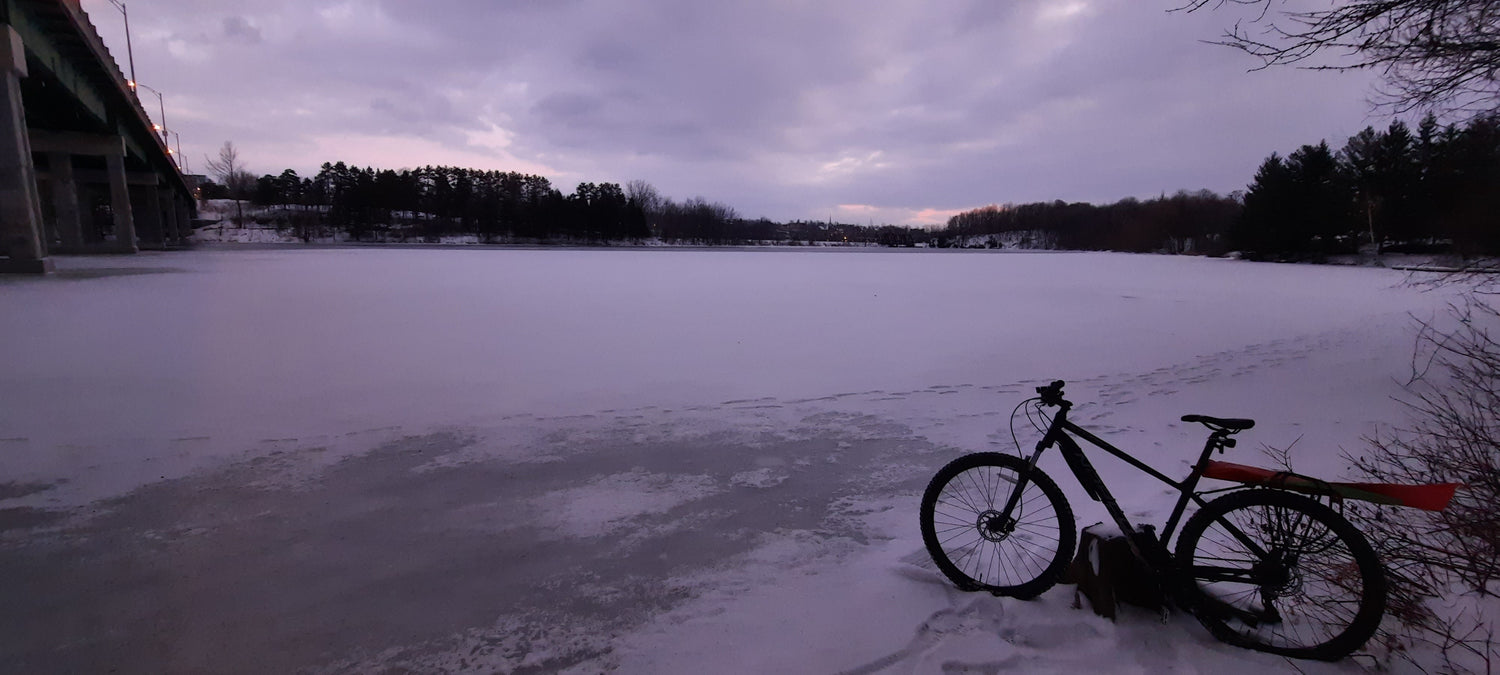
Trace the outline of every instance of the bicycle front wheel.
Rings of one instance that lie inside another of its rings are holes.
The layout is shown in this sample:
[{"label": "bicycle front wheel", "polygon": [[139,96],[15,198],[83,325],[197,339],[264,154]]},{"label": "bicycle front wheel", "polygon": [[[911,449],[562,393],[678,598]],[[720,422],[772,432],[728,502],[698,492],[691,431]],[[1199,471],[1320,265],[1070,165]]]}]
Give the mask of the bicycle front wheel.
[{"label": "bicycle front wheel", "polygon": [[1352,524],[1328,507],[1312,499],[1278,490],[1247,490],[1226,495],[1208,503],[1185,523],[1175,551],[1180,569],[1200,592],[1195,615],[1216,637],[1230,644],[1296,658],[1337,660],[1360,648],[1376,631],[1384,611],[1386,591],[1385,575],[1371,546]]},{"label": "bicycle front wheel", "polygon": [[[1057,583],[1072,557],[1075,541],[1073,514],[1062,492],[1048,476],[1018,457],[997,453],[974,453],[950,462],[933,477],[924,493],[920,510],[921,528],[925,546],[940,571],[964,591],[981,591],[1029,600]],[[1000,514],[1024,474],[1026,478],[1015,507],[1007,517]]]}]

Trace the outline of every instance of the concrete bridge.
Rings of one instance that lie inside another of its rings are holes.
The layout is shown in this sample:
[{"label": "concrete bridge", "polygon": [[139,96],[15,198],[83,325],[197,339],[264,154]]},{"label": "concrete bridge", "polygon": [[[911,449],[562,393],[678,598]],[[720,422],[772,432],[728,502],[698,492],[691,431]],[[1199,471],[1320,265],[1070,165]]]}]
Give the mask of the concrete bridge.
[{"label": "concrete bridge", "polygon": [[158,134],[130,82],[122,73],[77,0],[0,0],[0,271],[45,273],[53,269],[50,255],[80,253],[133,253],[141,249],[164,249],[183,243],[194,211],[193,191],[176,165],[163,135]]}]

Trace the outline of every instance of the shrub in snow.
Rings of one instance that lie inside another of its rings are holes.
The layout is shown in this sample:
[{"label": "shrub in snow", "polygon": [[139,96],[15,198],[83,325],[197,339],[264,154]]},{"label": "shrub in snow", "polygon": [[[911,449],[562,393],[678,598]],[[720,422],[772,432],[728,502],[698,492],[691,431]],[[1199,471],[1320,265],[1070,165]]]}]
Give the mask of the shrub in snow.
[{"label": "shrub in snow", "polygon": [[1380,482],[1430,483],[1451,481],[1465,483],[1445,512],[1433,512],[1362,505],[1351,507],[1351,519],[1370,535],[1391,577],[1389,613],[1403,625],[1385,636],[1393,649],[1407,643],[1441,650],[1447,663],[1456,672],[1491,672],[1500,656],[1494,637],[1500,594],[1500,345],[1490,332],[1500,329],[1500,313],[1492,287],[1477,289],[1463,305],[1452,308],[1453,328],[1441,328],[1430,322],[1422,325],[1408,408],[1413,412],[1410,423],[1371,439],[1371,453],[1351,459],[1360,472]]}]

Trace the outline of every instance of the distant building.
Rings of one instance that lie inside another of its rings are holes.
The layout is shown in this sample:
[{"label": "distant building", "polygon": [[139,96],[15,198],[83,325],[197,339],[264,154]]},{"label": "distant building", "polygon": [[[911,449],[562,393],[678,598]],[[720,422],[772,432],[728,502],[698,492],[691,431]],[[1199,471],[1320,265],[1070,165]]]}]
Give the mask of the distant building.
[{"label": "distant building", "polygon": [[201,194],[200,187],[211,180],[206,175],[200,174],[184,174],[183,179],[187,184],[195,199],[201,199]]}]

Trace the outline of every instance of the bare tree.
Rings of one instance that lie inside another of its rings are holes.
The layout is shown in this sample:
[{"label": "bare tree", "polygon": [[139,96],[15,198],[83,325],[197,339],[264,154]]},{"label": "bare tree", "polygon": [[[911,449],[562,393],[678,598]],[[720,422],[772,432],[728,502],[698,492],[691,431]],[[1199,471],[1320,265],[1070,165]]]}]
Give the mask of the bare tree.
[{"label": "bare tree", "polygon": [[624,189],[627,199],[639,206],[644,214],[647,228],[652,235],[659,235],[660,231],[663,212],[668,202],[652,184],[645,180],[639,179],[633,179],[627,182]]},{"label": "bare tree", "polygon": [[240,163],[237,150],[230,141],[226,141],[220,149],[217,158],[204,157],[208,172],[218,178],[221,184],[225,186],[231,196],[236,202],[237,215],[236,222],[243,227],[244,219],[242,201],[255,186],[255,177]]},{"label": "bare tree", "polygon": [[637,203],[649,216],[660,212],[664,203],[664,199],[656,188],[649,182],[639,179],[634,179],[627,182],[625,186],[625,192],[628,199]]},{"label": "bare tree", "polygon": [[[1285,0],[1192,0],[1181,10],[1192,11],[1236,5],[1259,7],[1258,17],[1236,24],[1214,43],[1236,48],[1262,60],[1261,68],[1288,65],[1327,70],[1379,70],[1385,83],[1381,104],[1400,112],[1421,109],[1476,115],[1500,111],[1500,0],[1346,0],[1326,9],[1299,11],[1285,8]],[[1328,57],[1328,61],[1315,60],[1315,56]]]}]

